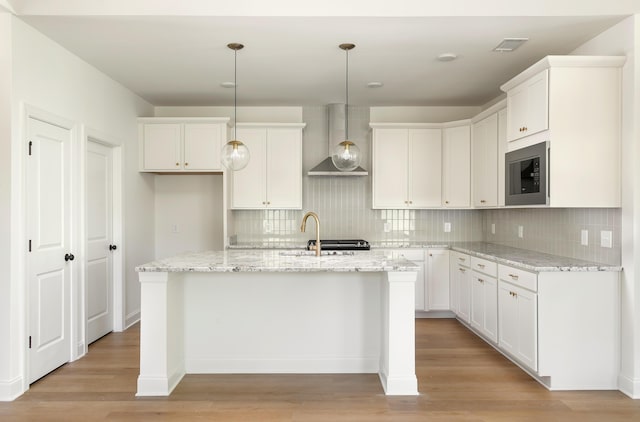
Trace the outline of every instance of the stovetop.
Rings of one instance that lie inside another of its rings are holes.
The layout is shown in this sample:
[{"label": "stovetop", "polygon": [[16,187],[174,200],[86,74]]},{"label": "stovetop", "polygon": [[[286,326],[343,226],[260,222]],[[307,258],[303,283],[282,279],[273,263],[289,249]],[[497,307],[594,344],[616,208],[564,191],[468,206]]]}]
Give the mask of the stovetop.
[{"label": "stovetop", "polygon": [[[322,250],[370,250],[370,245],[367,241],[362,239],[330,240],[326,240],[320,239],[321,247]],[[307,245],[307,249],[310,250],[312,246],[315,246],[317,240],[313,239],[308,241]]]}]

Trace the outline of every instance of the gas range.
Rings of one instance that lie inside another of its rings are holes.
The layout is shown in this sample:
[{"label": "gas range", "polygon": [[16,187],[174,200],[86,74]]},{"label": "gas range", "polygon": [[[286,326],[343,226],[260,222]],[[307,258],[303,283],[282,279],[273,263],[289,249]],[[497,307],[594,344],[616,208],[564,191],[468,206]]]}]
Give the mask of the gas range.
[{"label": "gas range", "polygon": [[[370,250],[370,244],[366,240],[360,239],[334,240],[325,240],[321,239],[320,241],[322,250],[347,251]],[[311,247],[315,246],[317,240],[313,239],[308,241],[307,246],[307,250],[311,250]]]}]

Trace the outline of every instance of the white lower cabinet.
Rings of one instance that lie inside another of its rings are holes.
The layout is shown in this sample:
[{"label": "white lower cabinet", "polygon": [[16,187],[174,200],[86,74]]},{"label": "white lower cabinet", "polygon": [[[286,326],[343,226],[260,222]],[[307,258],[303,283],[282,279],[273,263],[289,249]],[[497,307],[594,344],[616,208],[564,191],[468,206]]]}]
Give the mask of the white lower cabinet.
[{"label": "white lower cabinet", "polygon": [[537,294],[519,287],[503,280],[499,280],[498,306],[499,322],[499,338],[498,343],[499,347],[521,363],[534,371],[538,369],[537,361]]},{"label": "white lower cabinet", "polygon": [[442,310],[450,310],[449,251],[444,249],[429,249],[427,252],[427,274],[425,282],[426,289],[425,306],[423,309],[427,311]]},{"label": "white lower cabinet", "polygon": [[450,279],[451,309],[456,315],[460,319],[468,323],[470,322],[471,271],[470,268],[470,256],[452,251],[450,254]]},{"label": "white lower cabinet", "polygon": [[495,343],[498,341],[498,318],[497,295],[497,280],[493,277],[487,276],[474,271],[471,277],[471,325],[489,340]]}]

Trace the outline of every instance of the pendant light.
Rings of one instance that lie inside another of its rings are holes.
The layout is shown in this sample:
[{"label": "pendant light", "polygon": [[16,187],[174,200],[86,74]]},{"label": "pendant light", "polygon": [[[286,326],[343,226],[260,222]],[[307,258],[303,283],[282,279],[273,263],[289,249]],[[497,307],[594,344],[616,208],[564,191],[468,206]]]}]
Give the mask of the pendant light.
[{"label": "pendant light", "polygon": [[226,46],[230,49],[234,51],[234,126],[233,139],[225,144],[221,153],[221,161],[225,168],[235,171],[241,170],[247,166],[249,162],[250,156],[249,150],[245,144],[239,140],[238,141],[236,136],[237,116],[237,51],[245,47],[243,44],[235,43],[231,43]]},{"label": "pendant light", "polygon": [[346,82],[345,86],[346,94],[345,119],[345,140],[341,142],[333,149],[331,157],[333,164],[341,171],[353,171],[359,166],[361,159],[360,150],[353,142],[349,141],[348,122],[348,111],[349,73],[349,63],[348,58],[349,50],[355,49],[355,45],[350,43],[339,44],[339,48],[345,51],[346,55]]}]

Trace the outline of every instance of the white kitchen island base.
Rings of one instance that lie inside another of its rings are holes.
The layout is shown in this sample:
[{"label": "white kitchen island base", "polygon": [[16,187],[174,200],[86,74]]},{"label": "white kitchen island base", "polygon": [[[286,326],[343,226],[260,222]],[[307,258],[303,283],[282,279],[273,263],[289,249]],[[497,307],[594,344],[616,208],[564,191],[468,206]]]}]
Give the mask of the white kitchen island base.
[{"label": "white kitchen island base", "polygon": [[418,395],[415,371],[415,326],[413,306],[416,272],[408,270],[368,272],[351,271],[221,272],[159,271],[139,272],[142,289],[140,363],[137,396],[168,396],[185,374],[242,373],[378,373],[386,395]]}]

